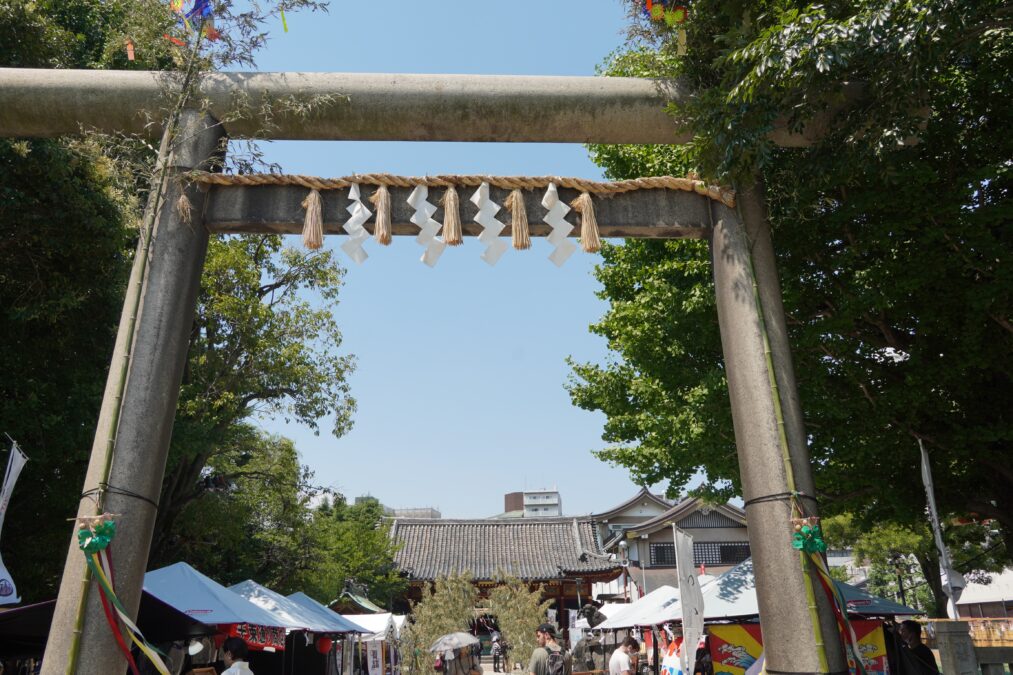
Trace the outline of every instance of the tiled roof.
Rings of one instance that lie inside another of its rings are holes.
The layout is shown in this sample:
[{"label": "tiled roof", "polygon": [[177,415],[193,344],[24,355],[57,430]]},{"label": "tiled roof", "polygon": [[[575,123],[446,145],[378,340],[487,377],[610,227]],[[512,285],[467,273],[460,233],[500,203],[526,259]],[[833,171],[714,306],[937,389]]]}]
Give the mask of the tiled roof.
[{"label": "tiled roof", "polygon": [[633,497],[605,512],[599,513],[592,516],[597,520],[606,520],[619,515],[624,511],[644,501],[652,502],[661,508],[668,509],[672,507],[672,503],[669,502],[662,497],[651,493],[646,487],[642,487]]},{"label": "tiled roof", "polygon": [[745,512],[740,508],[731,504],[725,504],[713,506],[707,506],[697,498],[686,498],[673,506],[665,512],[648,520],[626,528],[626,532],[635,532],[639,534],[647,534],[680,521],[692,514],[705,508],[724,516],[744,527],[746,523]]},{"label": "tiled roof", "polygon": [[400,547],[395,556],[395,564],[413,579],[431,580],[452,574],[470,572],[474,580],[490,580],[505,576],[513,576],[528,581],[546,580],[585,575],[616,576],[621,568],[617,562],[608,560],[602,548],[594,520],[562,518],[531,518],[500,520],[467,520],[397,519],[392,522],[391,536]]}]

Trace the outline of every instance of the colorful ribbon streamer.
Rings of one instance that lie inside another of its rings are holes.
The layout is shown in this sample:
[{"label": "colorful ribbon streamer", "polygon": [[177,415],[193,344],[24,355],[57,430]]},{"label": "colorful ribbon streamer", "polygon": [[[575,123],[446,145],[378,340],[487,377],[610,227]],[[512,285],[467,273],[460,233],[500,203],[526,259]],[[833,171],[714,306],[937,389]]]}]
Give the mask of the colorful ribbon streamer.
[{"label": "colorful ribbon streamer", "polygon": [[807,514],[803,505],[797,494],[793,492],[791,500],[793,514],[799,514],[799,518],[793,518],[794,532],[792,546],[801,552],[804,565],[806,556],[813,562],[820,583],[829,600],[837,621],[839,631],[848,640],[852,658],[855,664],[856,675],[866,675],[867,671],[861,656],[859,641],[847,613],[847,602],[832,577],[823,555],[827,547],[822,537],[822,532],[818,517]]},{"label": "colorful ribbon streamer", "polygon": [[151,662],[161,675],[171,675],[157,650],[146,641],[141,631],[130,618],[115,593],[112,581],[112,564],[109,555],[109,548],[116,531],[115,521],[108,518],[104,518],[98,522],[82,526],[78,533],[79,546],[85,554],[86,562],[91,572],[98,583],[104,611],[114,637],[133,673],[137,675],[139,671],[118,624],[110,608],[110,604],[125,628],[128,637]]}]

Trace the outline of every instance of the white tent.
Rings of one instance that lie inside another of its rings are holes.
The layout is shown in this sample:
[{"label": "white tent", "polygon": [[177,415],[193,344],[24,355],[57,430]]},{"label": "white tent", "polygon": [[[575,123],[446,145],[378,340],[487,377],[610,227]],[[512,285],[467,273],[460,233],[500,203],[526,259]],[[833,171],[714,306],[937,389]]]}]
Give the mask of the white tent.
[{"label": "white tent", "polygon": [[[704,603],[704,617],[709,621],[754,617],[759,615],[755,576],[750,558],[711,581],[701,586]],[[836,585],[845,599],[850,613],[872,616],[916,615],[922,612],[886,599],[872,595],[856,587],[837,581]],[[636,625],[657,625],[669,622],[681,621],[681,608],[677,602],[668,605],[656,612],[640,618],[642,622]]]},{"label": "white tent", "polygon": [[647,624],[643,623],[644,618],[652,616],[673,605],[678,603],[678,590],[672,586],[663,585],[634,602],[624,606],[606,621],[598,625],[595,629],[614,629],[627,628]]},{"label": "white tent", "polygon": [[252,603],[272,614],[289,630],[307,630],[317,632],[344,632],[348,630],[348,626],[336,615],[330,621],[325,617],[310,611],[293,600],[282,595],[251,580],[247,580],[228,588],[229,590],[245,598]]},{"label": "white tent", "polygon": [[382,641],[396,639],[405,620],[404,616],[387,613],[380,613],[376,614],[353,614],[341,615],[346,619],[366,629],[367,633],[361,637],[361,641],[365,642]]}]

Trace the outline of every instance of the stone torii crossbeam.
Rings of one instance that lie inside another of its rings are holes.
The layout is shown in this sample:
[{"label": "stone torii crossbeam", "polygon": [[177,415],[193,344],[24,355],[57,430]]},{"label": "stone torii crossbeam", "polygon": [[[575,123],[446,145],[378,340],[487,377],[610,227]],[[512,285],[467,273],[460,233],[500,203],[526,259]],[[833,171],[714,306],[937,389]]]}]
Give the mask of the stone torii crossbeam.
[{"label": "stone torii crossbeam", "polygon": [[[227,130],[215,121],[237,93],[262,102],[302,96],[334,95],[335,103],[304,117],[278,115],[267,137],[278,139],[430,140],[611,143],[677,143],[688,139],[664,111],[665,103],[685,101],[690,92],[678,83],[630,78],[271,73],[212,74],[203,80],[201,93],[209,102],[209,111],[184,110],[180,120],[183,141],[161,162],[168,179],[149,203],[150,242],[141,240],[129,283],[84,491],[104,490],[105,510],[121,514],[114,558],[120,598],[136,617],[203,263],[210,232],[254,233],[299,231],[304,188],[289,186],[201,186],[183,179],[192,170],[205,168],[226,134],[239,138],[260,129],[256,117],[229,122]],[[694,191],[642,190],[617,195],[600,203],[601,236],[706,239],[710,242],[718,315],[755,570],[768,673],[848,673],[831,607],[791,544],[791,506],[779,496],[794,490],[812,496],[814,488],[761,184],[739,186],[736,209]],[[149,132],[163,105],[160,73],[0,69],[0,136],[51,136],[87,130]],[[83,583],[85,564],[75,538],[70,546],[43,667],[44,674],[119,672],[125,667],[108,631],[98,598]],[[798,133],[779,125],[770,136],[781,146],[805,146],[818,136],[833,110]],[[418,232],[396,207],[392,215],[394,235]],[[193,222],[186,224],[174,206],[182,193],[193,205]],[[95,503],[83,498],[78,515],[94,515]],[[324,220],[325,233],[338,233],[337,223]]]}]

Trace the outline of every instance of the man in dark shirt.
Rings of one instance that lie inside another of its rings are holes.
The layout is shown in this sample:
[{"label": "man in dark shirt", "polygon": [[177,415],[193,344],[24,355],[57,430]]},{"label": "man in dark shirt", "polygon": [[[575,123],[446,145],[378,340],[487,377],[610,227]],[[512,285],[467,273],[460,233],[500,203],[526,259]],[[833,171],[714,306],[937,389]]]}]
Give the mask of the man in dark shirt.
[{"label": "man in dark shirt", "polygon": [[939,670],[932,652],[921,640],[922,626],[914,621],[908,620],[902,622],[899,627],[899,634],[903,642],[900,651],[901,671],[902,675],[939,675]]}]

